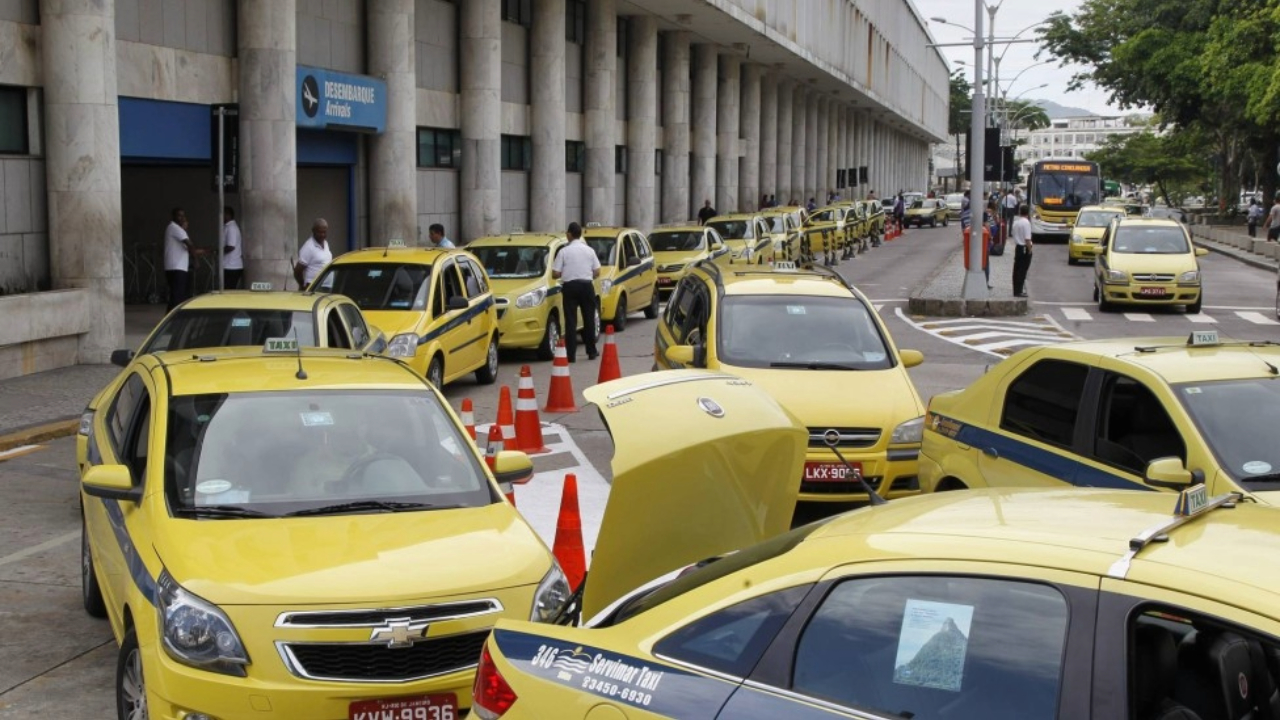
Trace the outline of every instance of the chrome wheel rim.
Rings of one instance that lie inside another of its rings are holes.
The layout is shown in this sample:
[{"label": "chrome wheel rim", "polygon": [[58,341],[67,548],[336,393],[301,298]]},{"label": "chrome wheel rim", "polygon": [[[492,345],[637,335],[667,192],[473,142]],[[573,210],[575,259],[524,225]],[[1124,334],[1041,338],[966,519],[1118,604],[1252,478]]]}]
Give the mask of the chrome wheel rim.
[{"label": "chrome wheel rim", "polygon": [[442,366],[438,361],[433,363],[428,374],[428,379],[431,384],[438,389],[441,387],[442,381]]},{"label": "chrome wheel rim", "polygon": [[122,702],[126,717],[130,720],[147,720],[148,716],[145,686],[141,661],[140,651],[135,648],[127,656],[120,689]]},{"label": "chrome wheel rim", "polygon": [[86,535],[82,526],[82,540],[81,547],[82,557],[81,561],[82,579],[82,594],[87,600],[90,590],[91,560]]},{"label": "chrome wheel rim", "polygon": [[499,361],[498,356],[498,343],[496,339],[492,340],[491,341],[488,352],[487,363],[487,369],[491,376],[497,374]]},{"label": "chrome wheel rim", "polygon": [[557,346],[560,338],[560,334],[558,321],[553,316],[549,322],[547,331],[549,346],[549,351],[554,352],[554,350]]}]

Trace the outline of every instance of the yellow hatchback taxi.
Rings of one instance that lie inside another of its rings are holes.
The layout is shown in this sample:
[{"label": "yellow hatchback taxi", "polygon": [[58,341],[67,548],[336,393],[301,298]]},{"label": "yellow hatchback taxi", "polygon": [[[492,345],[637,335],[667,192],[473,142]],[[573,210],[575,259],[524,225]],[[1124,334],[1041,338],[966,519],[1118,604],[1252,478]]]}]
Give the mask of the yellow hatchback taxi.
[{"label": "yellow hatchback taxi", "polygon": [[597,286],[601,324],[612,324],[617,332],[625,331],[629,313],[643,309],[646,318],[653,319],[658,316],[660,299],[658,291],[656,263],[650,246],[642,232],[632,228],[602,226],[598,223],[587,223],[582,238],[596,253],[602,266]]},{"label": "yellow hatchback taxi", "polygon": [[769,251],[770,255],[766,260],[778,260],[789,261],[799,259],[799,237],[798,232],[802,223],[802,213],[794,209],[775,208],[764,211],[761,215],[767,226],[767,234],[770,240]]},{"label": "yellow hatchback taxi", "polygon": [[1188,314],[1198,314],[1203,306],[1202,280],[1197,258],[1208,254],[1207,249],[1195,247],[1185,226],[1173,219],[1118,217],[1104,231],[1095,260],[1094,299],[1103,313],[1120,304],[1151,306],[1183,305]]},{"label": "yellow hatchback taxi", "polygon": [[932,228],[941,225],[945,228],[949,223],[950,215],[945,201],[937,198],[918,198],[911,202],[905,211],[904,226],[923,227],[927,225]]},{"label": "yellow hatchback taxi", "polygon": [[669,296],[679,280],[692,265],[705,260],[727,265],[733,256],[731,250],[714,227],[695,223],[658,226],[647,236],[657,267],[657,285],[660,296],[664,299]]},{"label": "yellow hatchback taxi", "polygon": [[832,255],[826,264],[834,264],[836,258],[847,259],[853,257],[856,247],[860,225],[858,217],[851,204],[840,203],[814,209],[809,215],[804,228],[808,242],[808,248],[814,257]]},{"label": "yellow hatchback taxi", "polygon": [[[655,341],[655,368],[705,368],[742,377],[769,391],[808,427],[809,447],[802,473],[795,478],[802,500],[844,502],[867,499],[858,475],[888,498],[918,493],[917,466],[924,407],[906,371],[924,360],[919,351],[898,350],[868,300],[835,272],[819,267],[809,272],[776,262],[773,269],[746,267],[721,268],[705,262],[693,268],[679,284],[659,324]],[[839,461],[837,451],[852,463],[852,470]]]},{"label": "yellow hatchback taxi", "polygon": [[1273,370],[1280,365],[1280,349],[1275,342],[1233,342],[1219,338],[1214,331],[1197,331],[1189,338],[1141,338],[1067,343],[1024,350],[999,363],[966,389],[936,395],[929,404],[920,463],[921,484],[926,491],[990,487],[1070,485],[1130,489],[1180,489],[1194,483],[1205,483],[1211,494],[1243,491],[1267,498],[1280,489],[1280,445],[1274,439],[1280,416],[1280,380]]},{"label": "yellow hatchback taxi", "polygon": [[288,338],[269,338],[264,350],[194,357],[188,352],[141,355],[94,422],[94,462],[81,476],[83,602],[90,615],[108,618],[119,647],[115,686],[120,719],[262,718],[457,718],[469,708],[474,669],[488,628],[501,616],[550,620],[570,596],[566,580],[543,543],[495,484],[531,477],[533,465],[522,453],[500,453],[493,474],[440,393],[403,364],[387,358],[299,348]]},{"label": "yellow hatchback taxi", "polygon": [[[725,244],[731,250],[731,257],[735,263],[755,262],[760,263],[767,261],[771,249],[770,224],[761,213],[737,213],[712,217],[705,224],[718,232]],[[652,245],[653,239],[652,233],[649,238]]]},{"label": "yellow hatchback taxi", "polygon": [[[506,235],[480,238],[468,244],[467,248],[479,261],[486,271],[492,291],[496,298],[501,348],[535,349],[540,359],[550,360],[561,337],[564,324],[562,285],[552,275],[553,260],[567,243],[565,235],[514,232]],[[581,319],[575,317],[575,330],[581,327]]]},{"label": "yellow hatchback taxi", "polygon": [[[744,423],[746,387],[731,395],[728,379],[646,387],[613,383],[588,390],[611,426],[627,425],[642,439],[654,416],[683,417],[645,399],[650,394],[698,419],[700,403],[721,410],[719,425],[734,424],[740,438],[706,420],[714,435],[690,430],[669,447],[720,461],[690,473],[637,451],[618,450],[625,472],[671,492],[631,493],[626,506],[609,504],[599,539],[611,563],[597,556],[585,581],[580,625],[566,626],[501,619],[485,643],[476,677],[474,714],[486,720],[594,720],[598,718],[733,720],[941,720],[1122,720],[1267,717],[1280,676],[1280,537],[1273,511],[1231,494],[1210,498],[1201,485],[1182,496],[1082,489],[987,490],[908,498],[847,513],[785,532],[777,526],[774,508],[787,505],[782,460],[799,469],[790,444],[805,431],[769,412],[755,426]],[[767,463],[754,473],[716,472],[735,457],[722,446],[738,447]],[[727,550],[719,533],[696,531],[713,518],[737,538],[761,541]],[[718,513],[692,514],[682,494],[693,487]]]},{"label": "yellow hatchback taxi", "polygon": [[308,289],[314,292],[335,292],[352,298],[372,323],[378,325],[391,338],[385,354],[402,359],[438,388],[474,372],[477,383],[490,384],[496,381],[498,370],[499,327],[495,301],[485,271],[476,257],[462,250],[394,247],[372,248],[342,254],[327,266]]},{"label": "yellow hatchback taxi", "polygon": [[1080,212],[1070,238],[1068,250],[1068,264],[1073,265],[1079,262],[1092,262],[1098,253],[1102,236],[1113,219],[1128,216],[1123,205],[1084,206]]}]

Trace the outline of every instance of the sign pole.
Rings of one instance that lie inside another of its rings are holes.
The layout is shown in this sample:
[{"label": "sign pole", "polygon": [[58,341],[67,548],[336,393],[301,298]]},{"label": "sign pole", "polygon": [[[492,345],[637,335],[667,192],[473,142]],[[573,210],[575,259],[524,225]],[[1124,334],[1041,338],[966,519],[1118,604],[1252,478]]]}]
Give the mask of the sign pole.
[{"label": "sign pole", "polygon": [[223,265],[224,261],[224,241],[223,237],[225,222],[223,218],[223,210],[225,206],[225,169],[224,165],[225,143],[225,118],[226,108],[220,106],[217,110],[218,117],[217,178],[217,186],[218,206],[216,215],[219,221],[218,230],[216,236],[216,282],[215,287],[220,291],[225,290]]},{"label": "sign pole", "polygon": [[983,61],[983,0],[975,0],[974,62],[973,67],[975,75],[971,113],[969,170],[970,174],[970,241],[968,251],[969,266],[965,274],[962,289],[962,298],[966,300],[985,300],[990,296],[982,261],[984,249],[983,242],[983,194],[985,170],[985,102],[982,73]]}]

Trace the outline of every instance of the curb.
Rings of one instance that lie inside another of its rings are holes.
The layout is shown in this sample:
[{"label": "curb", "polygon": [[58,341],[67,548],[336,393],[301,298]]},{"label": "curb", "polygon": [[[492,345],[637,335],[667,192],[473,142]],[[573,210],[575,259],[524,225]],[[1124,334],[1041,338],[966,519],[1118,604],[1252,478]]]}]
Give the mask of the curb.
[{"label": "curb", "polygon": [[1231,258],[1246,265],[1265,270],[1277,270],[1276,265],[1262,258],[1256,257],[1252,253],[1246,254],[1233,248],[1229,248],[1218,242],[1197,237],[1193,239],[1193,243],[1197,246],[1206,248],[1212,252]]},{"label": "curb", "polygon": [[949,269],[963,253],[962,250],[950,255],[931,272],[924,281],[915,287],[909,295],[907,309],[910,314],[934,317],[1010,317],[1027,315],[1029,311],[1029,302],[1027,298],[992,298],[972,301],[953,296],[939,297],[922,295],[923,291],[932,285],[936,277]]},{"label": "curb", "polygon": [[0,452],[27,445],[31,445],[76,434],[79,428],[79,417],[72,417],[67,419],[25,427],[0,434]]}]

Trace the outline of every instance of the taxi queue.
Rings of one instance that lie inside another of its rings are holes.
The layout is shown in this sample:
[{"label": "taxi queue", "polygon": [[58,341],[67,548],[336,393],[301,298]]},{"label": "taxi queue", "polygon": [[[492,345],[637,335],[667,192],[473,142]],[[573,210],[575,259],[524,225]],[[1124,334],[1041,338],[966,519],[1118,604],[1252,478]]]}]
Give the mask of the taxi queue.
[{"label": "taxi queue", "polygon": [[[488,467],[439,389],[467,372],[492,383],[498,346],[547,350],[564,331],[549,268],[563,237],[516,234],[477,241],[464,252],[382,247],[337,257],[307,293],[244,292],[204,296],[174,310],[137,351],[112,358],[126,367],[85,411],[77,450],[82,474],[82,585],[85,610],[109,621],[119,645],[116,691],[119,718],[521,718],[1280,717],[1280,628],[1269,503],[1280,460],[1264,437],[1280,392],[1276,343],[1232,343],[1213,334],[1039,347],[1013,355],[969,388],[921,402],[905,371],[924,356],[898,348],[866,299],[809,247],[801,209],[654,230],[589,227],[584,236],[602,258],[599,323],[642,309],[657,320],[653,373],[588,389],[614,441],[613,484],[587,582],[573,589],[549,551],[496,487],[533,474],[527,455],[501,452]],[[872,507],[789,531],[796,500],[868,500]],[[660,267],[685,264],[663,294]],[[835,387],[855,403],[814,402]]]}]

